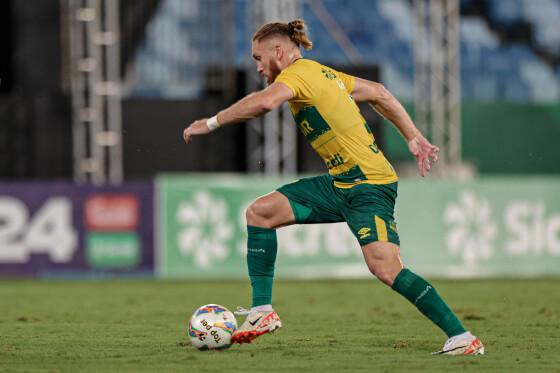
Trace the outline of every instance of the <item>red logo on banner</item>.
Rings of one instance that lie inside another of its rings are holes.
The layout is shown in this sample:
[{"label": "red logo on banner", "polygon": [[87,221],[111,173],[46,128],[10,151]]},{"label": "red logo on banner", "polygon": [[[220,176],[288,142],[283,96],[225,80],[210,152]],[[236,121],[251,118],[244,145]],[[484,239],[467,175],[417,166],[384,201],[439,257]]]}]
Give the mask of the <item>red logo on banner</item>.
[{"label": "red logo on banner", "polygon": [[90,195],[86,200],[84,208],[84,214],[85,224],[88,230],[109,231],[123,231],[134,230],[137,228],[139,220],[139,202],[136,196],[129,194],[99,194],[97,195]]}]

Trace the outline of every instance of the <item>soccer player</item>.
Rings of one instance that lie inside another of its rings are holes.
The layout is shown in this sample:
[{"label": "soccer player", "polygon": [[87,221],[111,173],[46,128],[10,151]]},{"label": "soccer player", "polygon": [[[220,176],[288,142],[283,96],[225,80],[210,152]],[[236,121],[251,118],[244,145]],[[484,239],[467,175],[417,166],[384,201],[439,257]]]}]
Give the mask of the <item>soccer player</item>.
[{"label": "soccer player", "polygon": [[263,25],[254,35],[252,41],[252,55],[256,63],[258,72],[267,79],[267,88],[249,95],[211,118],[196,120],[185,129],[183,135],[187,144],[194,136],[205,135],[223,126],[245,121],[261,116],[288,101],[296,124],[315,150],[324,160],[328,169],[328,174],[297,180],[255,200],[246,211],[248,238],[247,264],[252,288],[252,308],[246,312],[247,319],[232,336],[233,343],[247,343],[263,334],[272,332],[281,327],[281,320],[272,307],[272,289],[277,247],[276,228],[294,224],[346,222],[359,242],[368,268],[377,278],[410,301],[422,313],[446,333],[449,339],[438,353],[453,355],[484,354],[484,348],[480,340],[468,332],[430,283],[403,266],[399,251],[399,239],[393,215],[398,179],[395,171],[376,144],[374,137],[355,102],[368,102],[375,110],[394,124],[407,142],[410,152],[415,156],[422,177],[430,170],[430,163],[437,161],[438,148],[430,143],[415,126],[404,108],[381,84],[345,74],[311,60],[302,58],[300,47],[311,50],[312,44],[307,35],[304,22],[298,19],[288,23],[274,22]]}]

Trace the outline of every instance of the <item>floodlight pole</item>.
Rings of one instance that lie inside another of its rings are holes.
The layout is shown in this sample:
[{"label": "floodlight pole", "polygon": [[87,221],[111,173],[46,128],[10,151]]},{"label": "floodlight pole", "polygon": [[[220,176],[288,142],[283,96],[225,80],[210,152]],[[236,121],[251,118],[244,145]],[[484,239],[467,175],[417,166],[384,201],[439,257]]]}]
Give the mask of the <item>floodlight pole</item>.
[{"label": "floodlight pole", "polygon": [[[279,109],[268,113],[263,117],[249,121],[247,128],[247,157],[248,171],[255,173],[263,172],[270,175],[293,174],[297,173],[297,129],[293,122],[288,104],[284,103]],[[248,9],[248,24],[253,26],[255,31],[264,23],[274,21],[280,21],[287,22],[301,16],[302,5],[300,0],[251,0]],[[246,65],[247,77],[247,93],[263,88],[263,81],[257,72],[254,61],[248,60]]]},{"label": "floodlight pole", "polygon": [[118,183],[122,181],[123,175],[122,146],[122,135],[120,67],[119,0],[68,0],[69,20],[71,83],[73,114],[74,179],[79,182],[92,182],[98,184],[109,182]]},{"label": "floodlight pole", "polygon": [[435,169],[446,175],[454,168],[461,168],[462,164],[461,143],[461,92],[460,69],[460,23],[459,0],[414,0],[413,5],[415,14],[416,26],[414,45],[414,64],[415,68],[414,83],[414,97],[415,119],[418,126],[440,149],[440,165]]}]

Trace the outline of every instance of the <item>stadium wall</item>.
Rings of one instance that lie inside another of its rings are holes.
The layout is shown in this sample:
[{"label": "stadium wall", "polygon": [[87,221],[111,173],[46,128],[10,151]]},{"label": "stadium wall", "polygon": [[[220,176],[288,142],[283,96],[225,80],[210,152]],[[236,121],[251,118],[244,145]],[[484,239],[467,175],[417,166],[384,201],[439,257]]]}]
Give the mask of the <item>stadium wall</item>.
[{"label": "stadium wall", "polygon": [[[557,145],[557,140],[560,136],[560,104],[507,103],[503,102],[483,103],[463,102],[462,107],[462,135],[463,159],[475,165],[481,174],[560,174],[560,149]],[[385,146],[384,150],[392,161],[399,160],[410,160],[408,149],[399,134],[390,124],[386,122],[385,141]],[[412,104],[406,104],[407,109],[414,117],[414,109]]]},{"label": "stadium wall", "polygon": [[[94,187],[90,185],[77,186],[69,183],[28,183],[0,184],[0,274],[4,276],[73,277],[156,276],[161,278],[208,279],[245,278],[246,226],[244,212],[253,199],[291,180],[229,175],[162,175],[152,182],[126,183],[120,186]],[[435,180],[405,179],[400,182],[396,213],[397,229],[400,235],[402,255],[406,265],[427,276],[447,278],[560,276],[560,177],[517,176],[513,177],[487,177],[468,182]],[[370,277],[356,241],[344,223],[293,226],[280,229],[277,274],[280,278],[357,278]]]},{"label": "stadium wall", "polygon": [[[460,182],[429,180],[404,180],[400,182],[396,213],[397,226],[401,239],[401,251],[406,264],[425,275],[434,277],[480,277],[560,275],[560,200],[558,196],[560,178],[526,177],[517,176],[509,178],[484,178],[469,182]],[[164,277],[201,278],[245,277],[246,273],[245,263],[246,239],[244,210],[254,198],[275,189],[288,180],[264,180],[259,178],[162,176],[157,181],[158,219],[157,274]],[[278,231],[279,247],[277,275],[286,278],[340,277],[345,278],[370,276],[363,260],[360,248],[345,223],[317,225],[301,225],[283,228]]]}]

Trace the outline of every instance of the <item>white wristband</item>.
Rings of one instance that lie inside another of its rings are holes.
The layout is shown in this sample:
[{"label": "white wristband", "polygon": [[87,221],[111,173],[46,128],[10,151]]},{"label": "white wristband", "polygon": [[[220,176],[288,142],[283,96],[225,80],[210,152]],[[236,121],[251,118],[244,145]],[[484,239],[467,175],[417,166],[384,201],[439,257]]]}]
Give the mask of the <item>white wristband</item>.
[{"label": "white wristband", "polygon": [[220,123],[219,125],[217,118],[217,115],[214,116],[208,119],[207,120],[206,124],[210,131],[213,131],[219,127],[220,127]]}]

